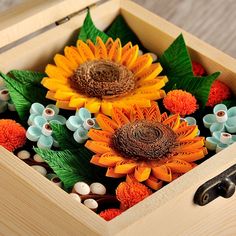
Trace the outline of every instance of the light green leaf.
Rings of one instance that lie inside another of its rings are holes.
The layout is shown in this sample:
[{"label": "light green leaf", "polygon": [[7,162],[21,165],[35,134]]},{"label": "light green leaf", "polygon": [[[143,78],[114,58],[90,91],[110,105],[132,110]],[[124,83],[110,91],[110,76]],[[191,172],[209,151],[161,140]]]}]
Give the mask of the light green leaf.
[{"label": "light green leaf", "polygon": [[106,42],[109,37],[103,32],[98,29],[97,29],[92,20],[90,13],[90,11],[88,11],[88,12],[82,27],[80,30],[78,38],[79,39],[83,40],[85,43],[87,39],[89,39],[95,43],[96,43],[96,37],[100,36],[99,37],[104,41],[102,42]]}]

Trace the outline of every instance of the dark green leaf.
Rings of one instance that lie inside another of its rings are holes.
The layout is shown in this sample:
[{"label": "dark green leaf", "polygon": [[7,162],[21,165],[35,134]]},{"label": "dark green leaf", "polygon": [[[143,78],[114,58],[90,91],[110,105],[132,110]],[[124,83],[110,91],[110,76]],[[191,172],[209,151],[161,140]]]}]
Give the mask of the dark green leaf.
[{"label": "dark green leaf", "polygon": [[193,76],[191,60],[188,52],[182,33],[170,46],[163,54],[160,58],[160,62],[163,68],[163,74],[164,74],[168,77],[169,81],[165,87],[166,91],[168,91],[172,90],[173,86],[179,82],[181,80],[186,77],[190,77]]},{"label": "dark green leaf", "polygon": [[[46,89],[45,89],[38,83],[31,83],[28,81],[33,80],[33,77],[29,77],[26,79],[27,75],[29,75],[29,72],[26,72],[24,77],[24,71],[22,71],[21,76],[17,76],[17,78],[13,78],[6,75],[0,72],[0,75],[4,80],[10,93],[11,98],[14,104],[15,104],[16,110],[20,118],[23,122],[26,122],[28,118],[29,112],[30,107],[32,103],[37,102],[41,103],[45,105],[49,102],[48,101],[45,97],[46,95]],[[41,80],[44,76],[43,74],[39,73],[37,77],[42,76]],[[36,74],[36,72],[32,73]],[[35,79],[35,75],[34,76]]]},{"label": "dark green leaf", "polygon": [[137,44],[142,48],[140,40],[138,38],[128,25],[124,19],[120,14],[114,21],[111,25],[106,32],[106,34],[110,36],[114,40],[118,38],[120,38],[122,45],[124,45],[129,42],[132,42],[133,46]]},{"label": "dark green leaf", "polygon": [[229,99],[222,102],[224,104],[228,107],[226,108],[232,108],[230,107],[236,106],[236,99],[235,98],[233,99]]},{"label": "dark green leaf", "polygon": [[104,41],[102,42],[106,42],[109,37],[103,32],[96,28],[96,27],[93,22],[91,18],[90,11],[88,11],[88,12],[82,27],[80,30],[78,38],[79,39],[83,40],[85,43],[87,39],[89,39],[95,43],[96,43],[96,37],[98,36]]}]

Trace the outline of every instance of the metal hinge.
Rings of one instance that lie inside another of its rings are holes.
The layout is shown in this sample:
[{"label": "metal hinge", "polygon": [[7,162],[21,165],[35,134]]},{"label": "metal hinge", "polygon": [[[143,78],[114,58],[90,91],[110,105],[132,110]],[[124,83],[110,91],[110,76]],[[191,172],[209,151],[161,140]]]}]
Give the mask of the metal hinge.
[{"label": "metal hinge", "polygon": [[199,205],[202,206],[206,205],[220,196],[224,198],[229,198],[233,195],[235,191],[236,179],[236,165],[233,165],[222,173],[211,179],[199,187],[195,194],[194,199],[194,203]]}]

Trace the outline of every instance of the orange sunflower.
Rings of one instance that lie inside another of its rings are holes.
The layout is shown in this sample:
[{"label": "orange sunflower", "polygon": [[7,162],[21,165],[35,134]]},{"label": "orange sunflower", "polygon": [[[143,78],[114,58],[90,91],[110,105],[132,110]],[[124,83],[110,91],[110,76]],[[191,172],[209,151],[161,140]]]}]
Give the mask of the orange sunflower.
[{"label": "orange sunflower", "polygon": [[112,118],[99,113],[96,119],[102,130],[91,129],[87,134],[93,140],[88,140],[85,145],[88,149],[96,153],[91,159],[91,163],[108,168],[106,176],[115,178],[126,177],[130,179],[134,178],[140,182],[145,181],[145,184],[155,190],[159,189],[162,185],[163,181],[170,182],[182,174],[190,170],[196,165],[194,161],[201,159],[207,154],[207,150],[204,146],[204,137],[197,137],[198,127],[194,125],[190,126],[184,121],[180,121],[180,116],[176,114],[168,117],[166,113],[161,114],[158,105],[153,101],[150,108],[142,108],[136,105],[133,106],[129,109],[124,109],[114,108],[112,112]]},{"label": "orange sunflower", "polygon": [[166,76],[157,77],[162,70],[160,63],[154,63],[150,54],[138,55],[139,48],[138,45],[133,46],[129,41],[123,48],[119,39],[113,41],[110,37],[105,44],[100,37],[97,36],[96,45],[89,39],[86,44],[81,40],[77,40],[77,47],[70,46],[65,47],[64,51],[64,55],[56,54],[54,58],[55,65],[48,64],[45,71],[48,76],[42,80],[42,85],[48,89],[46,97],[55,101],[58,108],[75,110],[81,107],[85,107],[93,113],[101,112],[107,115],[111,115],[112,107],[127,107],[134,104],[137,104],[142,107],[150,107],[151,100],[157,100],[165,96],[165,91],[161,89],[168,80]]}]

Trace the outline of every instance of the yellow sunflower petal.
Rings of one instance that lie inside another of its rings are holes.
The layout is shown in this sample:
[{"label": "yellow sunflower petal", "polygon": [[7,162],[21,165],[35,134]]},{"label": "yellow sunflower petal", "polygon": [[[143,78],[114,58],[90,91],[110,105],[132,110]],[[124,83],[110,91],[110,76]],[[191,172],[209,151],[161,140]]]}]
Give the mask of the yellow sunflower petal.
[{"label": "yellow sunflower petal", "polygon": [[[67,101],[67,100],[69,101],[71,97],[75,95],[77,93],[72,91],[57,90],[54,97],[55,97],[55,99]],[[68,89],[70,89],[69,87]]]},{"label": "yellow sunflower petal", "polygon": [[105,153],[100,156],[99,163],[108,167],[113,167],[119,162],[123,161],[125,160],[121,157],[111,152],[107,152],[109,153]]},{"label": "yellow sunflower petal", "polygon": [[54,65],[48,64],[46,67],[45,71],[46,73],[49,77],[64,81],[67,80],[68,76],[69,77],[67,73],[63,69],[58,67]]},{"label": "yellow sunflower petal", "polygon": [[116,39],[109,51],[108,58],[109,56],[109,59],[115,62],[120,62],[122,53],[122,48],[121,44],[120,39]]},{"label": "yellow sunflower petal", "polygon": [[93,52],[91,50],[88,45],[81,40],[78,40],[77,43],[77,48],[79,53],[83,60],[84,61],[91,60],[95,59]]},{"label": "yellow sunflower petal", "polygon": [[165,85],[165,81],[163,80],[161,80],[157,78],[152,80],[147,81],[137,82],[138,89],[137,87],[136,91],[137,91],[150,90],[158,90],[164,87]]},{"label": "yellow sunflower petal", "polygon": [[172,176],[171,169],[168,167],[164,165],[160,166],[154,167],[152,169],[152,173],[154,176],[155,177],[158,179],[163,180],[161,181],[171,182],[172,180]]},{"label": "yellow sunflower petal", "polygon": [[121,110],[117,108],[113,108],[112,115],[112,119],[117,123],[119,127],[121,127],[126,124],[130,122],[129,120]]},{"label": "yellow sunflower petal", "polygon": [[78,66],[83,63],[83,60],[80,55],[77,49],[78,48],[72,47],[65,47],[64,51],[66,58],[70,60],[71,61],[72,61],[78,65]]},{"label": "yellow sunflower petal", "polygon": [[98,59],[106,59],[107,57],[107,50],[105,45],[100,37],[97,37],[96,40],[95,54],[95,58]]},{"label": "yellow sunflower petal", "polygon": [[86,42],[94,55],[95,55],[96,46],[94,44],[90,39],[87,39]]},{"label": "yellow sunflower petal", "polygon": [[109,143],[111,139],[112,135],[113,134],[107,131],[102,130],[90,129],[87,135],[90,138],[95,141],[100,141]]},{"label": "yellow sunflower petal", "polygon": [[191,164],[183,160],[174,159],[169,162],[165,164],[165,166],[170,168],[173,172],[178,173],[185,173],[189,171],[193,168]]},{"label": "yellow sunflower petal", "polygon": [[153,176],[149,176],[149,177],[145,182],[146,185],[152,189],[157,191],[158,190],[161,188],[162,188],[163,184],[164,183]]},{"label": "yellow sunflower petal", "polygon": [[90,98],[86,100],[85,104],[85,108],[87,109],[92,113],[98,113],[100,109],[101,105],[101,100],[100,100],[96,98]]},{"label": "yellow sunflower petal", "polygon": [[107,169],[106,176],[109,177],[116,178],[120,178],[125,176],[125,174],[119,174],[114,172],[114,168],[110,167]]},{"label": "yellow sunflower petal", "polygon": [[99,114],[96,118],[96,120],[101,129],[107,131],[114,133],[114,132],[118,127],[118,125],[113,120],[106,116],[102,114]]},{"label": "yellow sunflower petal", "polygon": [[83,107],[85,103],[87,100],[87,98],[82,96],[80,97],[78,97],[78,93],[76,93],[76,95],[71,97],[69,104],[69,107],[75,108],[77,109]]},{"label": "yellow sunflower petal", "polygon": [[114,172],[118,174],[126,174],[133,173],[135,168],[138,164],[136,162],[130,161],[123,161],[116,163],[116,166],[114,168]]},{"label": "yellow sunflower petal", "polygon": [[[73,70],[75,70],[71,68],[70,62],[67,58],[62,55],[58,54],[56,54],[54,58],[54,61],[57,66],[57,67],[62,68],[65,72],[66,70],[67,75],[70,76],[73,74]],[[76,67],[77,69],[77,66]]]},{"label": "yellow sunflower petal", "polygon": [[136,179],[140,182],[142,182],[148,179],[150,175],[151,171],[151,168],[150,167],[146,167],[138,166],[135,168],[135,172],[134,175]]},{"label": "yellow sunflower petal", "polygon": [[46,95],[46,98],[54,101],[58,101],[57,100],[55,97],[55,92],[49,91],[48,91]]},{"label": "yellow sunflower petal", "polygon": [[71,86],[67,86],[69,85],[65,83],[61,80],[48,78],[44,78],[41,82],[42,85],[49,90],[54,91],[54,92],[58,90],[68,91],[72,91],[74,90],[69,87]]},{"label": "yellow sunflower petal", "polygon": [[151,65],[147,68],[146,68],[140,73],[135,76],[136,79],[140,81],[146,81],[154,79],[158,75],[160,74],[163,69],[160,64],[161,63],[154,63]]},{"label": "yellow sunflower petal", "polygon": [[109,144],[105,142],[95,141],[88,140],[85,145],[85,147],[95,153],[100,154],[101,154],[112,151],[112,149],[109,145]]},{"label": "yellow sunflower petal", "polygon": [[110,116],[112,115],[113,103],[103,99],[101,105],[101,112],[106,115]]},{"label": "yellow sunflower petal", "polygon": [[136,45],[130,49],[126,52],[124,53],[126,54],[122,55],[120,63],[130,69],[130,68],[135,62],[138,56],[138,53],[139,49],[138,45]]},{"label": "yellow sunflower petal", "polygon": [[130,49],[132,48],[132,44],[133,43],[129,42],[122,48],[122,56]]},{"label": "yellow sunflower petal", "polygon": [[73,110],[75,109],[69,106],[69,101],[59,100],[57,100],[56,105],[57,107],[62,109],[69,110]]},{"label": "yellow sunflower petal", "polygon": [[140,56],[131,67],[130,69],[135,75],[136,76],[145,69],[149,67],[152,63],[152,61],[153,61],[151,56],[149,55],[151,54],[145,54],[141,56]]},{"label": "yellow sunflower petal", "polygon": [[143,98],[144,98],[152,100],[157,100],[165,97],[166,95],[165,91],[163,90],[154,90],[150,91],[150,90],[144,88],[144,89],[137,91],[134,92],[134,97],[138,98],[136,99]]}]

